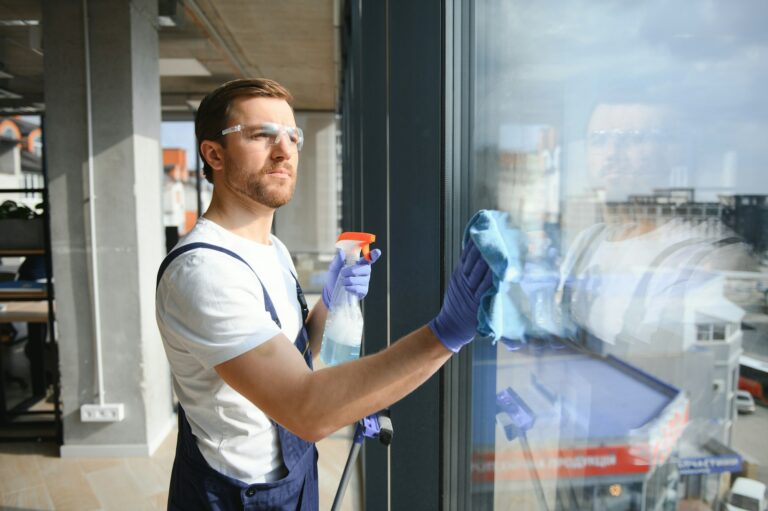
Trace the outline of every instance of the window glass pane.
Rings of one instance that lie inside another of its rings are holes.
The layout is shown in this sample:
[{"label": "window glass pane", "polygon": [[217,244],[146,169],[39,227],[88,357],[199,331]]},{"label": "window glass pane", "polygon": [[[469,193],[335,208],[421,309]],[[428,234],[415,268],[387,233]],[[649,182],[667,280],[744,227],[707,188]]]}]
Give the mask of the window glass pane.
[{"label": "window glass pane", "polygon": [[165,228],[166,247],[169,252],[182,236],[192,229],[201,213],[205,211],[210,203],[212,192],[212,185],[204,178],[197,151],[193,121],[165,121],[161,127],[161,139],[163,151],[163,192],[162,196],[163,214],[163,224]]},{"label": "window glass pane", "polygon": [[[40,189],[44,187],[42,150],[42,120],[40,116],[34,115],[16,115],[12,116],[0,116],[0,189]],[[27,207],[31,209],[30,215],[41,209],[42,196],[40,192],[28,190],[24,192],[5,192],[0,195],[0,203],[8,200],[14,202],[6,205],[1,215],[9,215],[7,209],[16,206]],[[19,217],[25,216],[19,212]]]},{"label": "window glass pane", "polygon": [[290,250],[296,267],[300,284],[311,300],[317,299],[325,281],[325,274],[335,252],[335,245],[340,229],[341,188],[340,149],[337,116],[332,112],[296,112],[296,123],[304,132],[305,140],[300,155],[300,177],[292,200],[276,213],[274,228],[275,233]]},{"label": "window glass pane", "polygon": [[[0,280],[4,285],[4,301],[0,302],[0,311],[18,309],[21,303],[7,303],[22,286],[43,286],[48,276],[46,259],[43,253],[46,246],[44,227],[46,221],[43,190],[45,186],[44,163],[42,156],[42,117],[37,115],[10,115],[0,117],[0,210]],[[34,323],[18,322],[7,322],[8,315],[4,314],[0,326],[0,360],[2,364],[2,381],[0,385],[0,409],[10,419],[14,418],[10,411],[23,414],[33,405],[37,413],[48,415],[46,422],[53,416],[53,403],[41,399],[46,397],[45,379],[47,372],[43,370],[43,343],[45,339],[45,329]]]},{"label": "window glass pane", "polygon": [[[740,469],[740,453],[762,442],[735,422],[768,421],[764,413],[737,418],[731,400],[736,390],[740,350],[768,369],[768,317],[766,303],[768,251],[768,143],[768,97],[764,92],[768,69],[768,3],[749,0],[735,8],[726,2],[510,1],[474,2],[472,80],[470,204],[473,208],[505,211],[504,227],[523,233],[524,273],[500,283],[501,339],[495,344],[481,340],[473,343],[471,479],[474,509],[673,509],[683,500],[714,506],[721,472]],[[765,371],[750,372],[755,390],[766,384]],[[751,450],[750,455],[768,463],[768,451]]]},{"label": "window glass pane", "polygon": [[721,324],[717,325],[714,325],[713,330],[713,340],[720,341],[725,340],[726,336],[726,330],[725,325]]}]

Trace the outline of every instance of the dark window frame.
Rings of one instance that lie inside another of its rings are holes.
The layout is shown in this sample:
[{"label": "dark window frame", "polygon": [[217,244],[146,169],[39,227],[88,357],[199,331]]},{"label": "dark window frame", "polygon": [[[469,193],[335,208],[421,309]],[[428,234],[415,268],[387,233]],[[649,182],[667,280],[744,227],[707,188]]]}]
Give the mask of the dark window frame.
[{"label": "dark window frame", "polygon": [[[416,2],[389,0],[382,2],[346,2],[344,8],[341,107],[343,134],[343,228],[374,232],[385,256],[377,266],[365,304],[364,352],[375,352],[430,320],[439,310],[446,267],[451,266],[452,255],[444,253],[446,227],[445,172],[445,1],[439,0]],[[452,360],[446,369],[429,379],[423,386],[391,408],[395,436],[388,452],[375,442],[365,441],[363,452],[364,508],[369,510],[388,509],[439,509],[444,507],[445,429],[446,407],[443,398],[446,377],[454,364]]]}]

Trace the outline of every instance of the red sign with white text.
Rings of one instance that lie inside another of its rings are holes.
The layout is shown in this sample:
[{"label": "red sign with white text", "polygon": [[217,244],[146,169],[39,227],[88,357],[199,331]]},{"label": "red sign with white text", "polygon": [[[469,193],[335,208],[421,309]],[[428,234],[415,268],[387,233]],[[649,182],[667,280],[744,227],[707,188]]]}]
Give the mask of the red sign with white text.
[{"label": "red sign with white text", "polygon": [[[626,444],[618,445],[567,448],[532,448],[531,457],[539,477],[544,479],[557,478],[577,478],[613,475],[643,474],[664,463],[668,459],[688,420],[688,403],[682,400],[670,408],[659,420],[656,426],[649,429],[635,441],[627,440]],[[472,479],[476,482],[492,482],[497,479],[511,481],[531,478],[530,463],[524,455],[520,444],[500,452],[489,451],[472,453]]]}]

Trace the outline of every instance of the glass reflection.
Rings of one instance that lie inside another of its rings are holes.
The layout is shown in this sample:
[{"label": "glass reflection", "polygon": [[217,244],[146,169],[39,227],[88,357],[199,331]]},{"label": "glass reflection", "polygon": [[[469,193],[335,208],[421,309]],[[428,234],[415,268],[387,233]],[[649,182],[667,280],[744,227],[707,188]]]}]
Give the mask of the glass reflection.
[{"label": "glass reflection", "polygon": [[[760,437],[738,428],[736,391],[741,385],[760,397],[768,380],[768,314],[765,295],[768,279],[768,184],[761,177],[768,153],[759,141],[768,135],[768,109],[760,83],[768,71],[765,39],[754,20],[768,20],[767,7],[751,1],[737,14],[722,3],[691,3],[671,9],[655,2],[619,3],[549,2],[533,6],[520,2],[475,3],[472,207],[498,209],[509,213],[509,228],[525,232],[528,249],[523,277],[503,284],[505,317],[524,319],[506,323],[499,343],[478,341],[473,345],[471,478],[473,509],[718,509],[729,482],[722,474],[738,475],[745,466],[744,457],[768,465]],[[768,415],[758,405],[757,414],[740,418],[751,427],[768,427]]]}]

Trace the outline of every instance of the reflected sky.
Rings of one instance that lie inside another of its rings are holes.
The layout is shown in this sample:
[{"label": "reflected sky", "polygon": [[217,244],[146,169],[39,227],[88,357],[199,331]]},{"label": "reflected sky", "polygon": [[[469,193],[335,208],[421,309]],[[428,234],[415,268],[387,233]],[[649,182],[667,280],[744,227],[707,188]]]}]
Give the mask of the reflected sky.
[{"label": "reflected sky", "polygon": [[[561,130],[566,163],[570,166],[565,192],[579,193],[600,184],[583,179],[589,175],[583,153],[590,118],[599,103],[647,103],[675,105],[686,144],[685,172],[679,171],[675,185],[698,187],[701,198],[715,199],[718,193],[768,193],[768,181],[761,177],[768,154],[764,141],[768,132],[768,97],[762,92],[768,79],[768,3],[756,1],[740,2],[737,9],[732,3],[707,1],[673,4],[658,2],[506,2],[478,3],[478,15],[488,36],[478,37],[476,57],[476,147],[515,145],[509,138],[509,125],[549,124]],[[659,179],[658,186],[669,186],[669,179]]]}]

